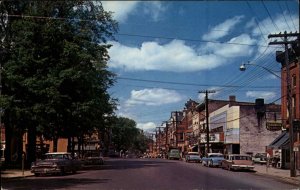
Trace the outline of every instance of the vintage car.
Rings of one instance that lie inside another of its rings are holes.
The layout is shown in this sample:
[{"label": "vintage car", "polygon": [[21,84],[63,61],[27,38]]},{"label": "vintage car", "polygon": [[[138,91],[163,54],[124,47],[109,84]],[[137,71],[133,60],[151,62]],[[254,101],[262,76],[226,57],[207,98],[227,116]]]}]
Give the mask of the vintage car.
[{"label": "vintage car", "polygon": [[84,156],[84,164],[87,165],[102,165],[104,164],[104,160],[102,156],[100,156],[100,152],[91,152],[93,151],[86,153]]},{"label": "vintage car", "polygon": [[188,162],[200,162],[201,160],[201,158],[198,152],[188,152],[185,156],[185,161]]},{"label": "vintage car", "polygon": [[31,164],[31,173],[34,173],[35,176],[38,176],[42,174],[60,174],[62,175],[68,172],[76,173],[81,167],[82,163],[81,161],[77,159],[72,157],[71,153],[63,152],[55,152],[53,153],[46,153],[45,155],[45,159],[39,160],[36,161]]},{"label": "vintage car", "polygon": [[248,155],[234,154],[230,154],[225,156],[225,160],[222,161],[221,166],[223,169],[234,170],[253,170],[254,168],[254,166],[251,157]]},{"label": "vintage car", "polygon": [[252,156],[252,160],[254,163],[265,164],[266,164],[267,160],[267,153],[257,153],[253,158]]},{"label": "vintage car", "polygon": [[217,167],[221,165],[222,160],[224,160],[224,155],[221,153],[208,153],[207,156],[202,158],[201,161],[202,159],[202,164],[203,166],[212,167]]},{"label": "vintage car", "polygon": [[173,159],[179,160],[181,158],[179,149],[175,148],[173,148],[169,150],[168,155],[168,159],[172,160]]}]

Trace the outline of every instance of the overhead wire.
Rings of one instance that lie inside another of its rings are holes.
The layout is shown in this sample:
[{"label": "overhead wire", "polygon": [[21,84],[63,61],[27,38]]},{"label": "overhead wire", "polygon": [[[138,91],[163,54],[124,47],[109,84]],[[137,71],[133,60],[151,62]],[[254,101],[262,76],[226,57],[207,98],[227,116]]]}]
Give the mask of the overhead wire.
[{"label": "overhead wire", "polygon": [[[295,29],[297,32],[297,28],[293,20],[291,12],[287,3],[287,1],[285,1],[285,4],[287,8],[290,18]],[[299,4],[299,1],[298,2]],[[298,29],[299,31],[299,28]]]},{"label": "overhead wire", "polygon": [[287,24],[288,27],[291,32],[292,30],[288,23],[286,18],[285,13],[279,1],[277,1],[278,6],[279,6],[281,11],[286,24]]},{"label": "overhead wire", "polygon": [[263,6],[268,14],[271,20],[271,21],[273,24],[276,30],[277,29],[279,31],[280,31],[279,27],[277,25],[274,21],[268,9],[263,0],[261,0],[261,1],[263,5]]}]

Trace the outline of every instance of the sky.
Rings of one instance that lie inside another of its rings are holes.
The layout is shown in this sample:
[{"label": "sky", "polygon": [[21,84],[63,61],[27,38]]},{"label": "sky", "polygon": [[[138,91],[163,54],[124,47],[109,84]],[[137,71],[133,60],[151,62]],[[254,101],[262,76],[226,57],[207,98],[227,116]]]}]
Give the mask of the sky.
[{"label": "sky", "polygon": [[[281,103],[280,80],[274,73],[280,75],[281,64],[276,61],[275,52],[284,50],[284,45],[269,45],[273,40],[282,41],[282,38],[268,38],[268,34],[299,32],[299,0],[269,0],[267,1],[102,1],[104,10],[113,12],[113,17],[119,24],[119,31],[115,36],[115,40],[107,42],[113,45],[109,50],[110,59],[108,63],[109,70],[117,74],[115,85],[108,90],[112,97],[118,99],[118,106],[117,115],[135,120],[138,128],[149,131],[161,126],[163,121],[169,120],[172,111],[179,111],[183,110],[187,101],[191,99],[199,103],[204,102],[204,93],[198,93],[207,90],[215,90],[215,93],[208,94],[210,99],[223,100],[228,100],[230,95],[236,96],[236,101],[253,102],[258,98],[264,98],[266,103]],[[247,63],[246,70],[242,72],[238,69],[243,63]]]}]

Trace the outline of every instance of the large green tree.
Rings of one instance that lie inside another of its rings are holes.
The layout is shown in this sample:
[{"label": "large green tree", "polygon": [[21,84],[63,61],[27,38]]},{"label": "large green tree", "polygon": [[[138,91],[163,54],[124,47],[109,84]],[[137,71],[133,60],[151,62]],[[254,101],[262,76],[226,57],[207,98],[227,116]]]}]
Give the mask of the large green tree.
[{"label": "large green tree", "polygon": [[114,81],[114,74],[107,70],[107,62],[109,58],[107,50],[111,45],[106,44],[107,40],[113,38],[113,34],[117,31],[117,23],[111,18],[111,13],[104,11],[101,3],[97,2],[76,0],[72,1],[45,1],[2,1],[4,8],[17,9],[18,13],[7,17],[5,25],[10,28],[10,36],[6,39],[9,46],[5,47],[9,52],[8,57],[4,62],[3,82],[4,86],[2,100],[5,111],[5,126],[22,130],[28,130],[30,146],[28,152],[29,161],[33,161],[35,152],[35,140],[37,133],[56,142],[59,137],[66,137],[70,138],[82,136],[94,130],[103,128],[105,123],[106,115],[111,115],[115,108],[115,100],[112,100],[107,91]]},{"label": "large green tree", "polygon": [[127,150],[132,151],[137,153],[144,152],[146,151],[147,147],[147,139],[144,134],[142,130],[141,130],[136,127],[136,123],[134,120],[127,118],[123,117],[119,117],[114,120],[115,122],[111,127],[111,131],[112,137],[111,142],[117,151],[121,151],[121,150],[125,151]]}]

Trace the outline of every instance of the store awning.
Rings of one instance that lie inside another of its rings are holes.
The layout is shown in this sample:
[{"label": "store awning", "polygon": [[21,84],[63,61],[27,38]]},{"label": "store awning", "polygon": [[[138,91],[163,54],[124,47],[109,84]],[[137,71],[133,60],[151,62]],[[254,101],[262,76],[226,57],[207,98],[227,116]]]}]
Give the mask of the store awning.
[{"label": "store awning", "polygon": [[282,133],[271,143],[270,144],[268,147],[271,148],[279,148],[288,149],[289,145],[289,133],[286,131],[285,131]]}]

